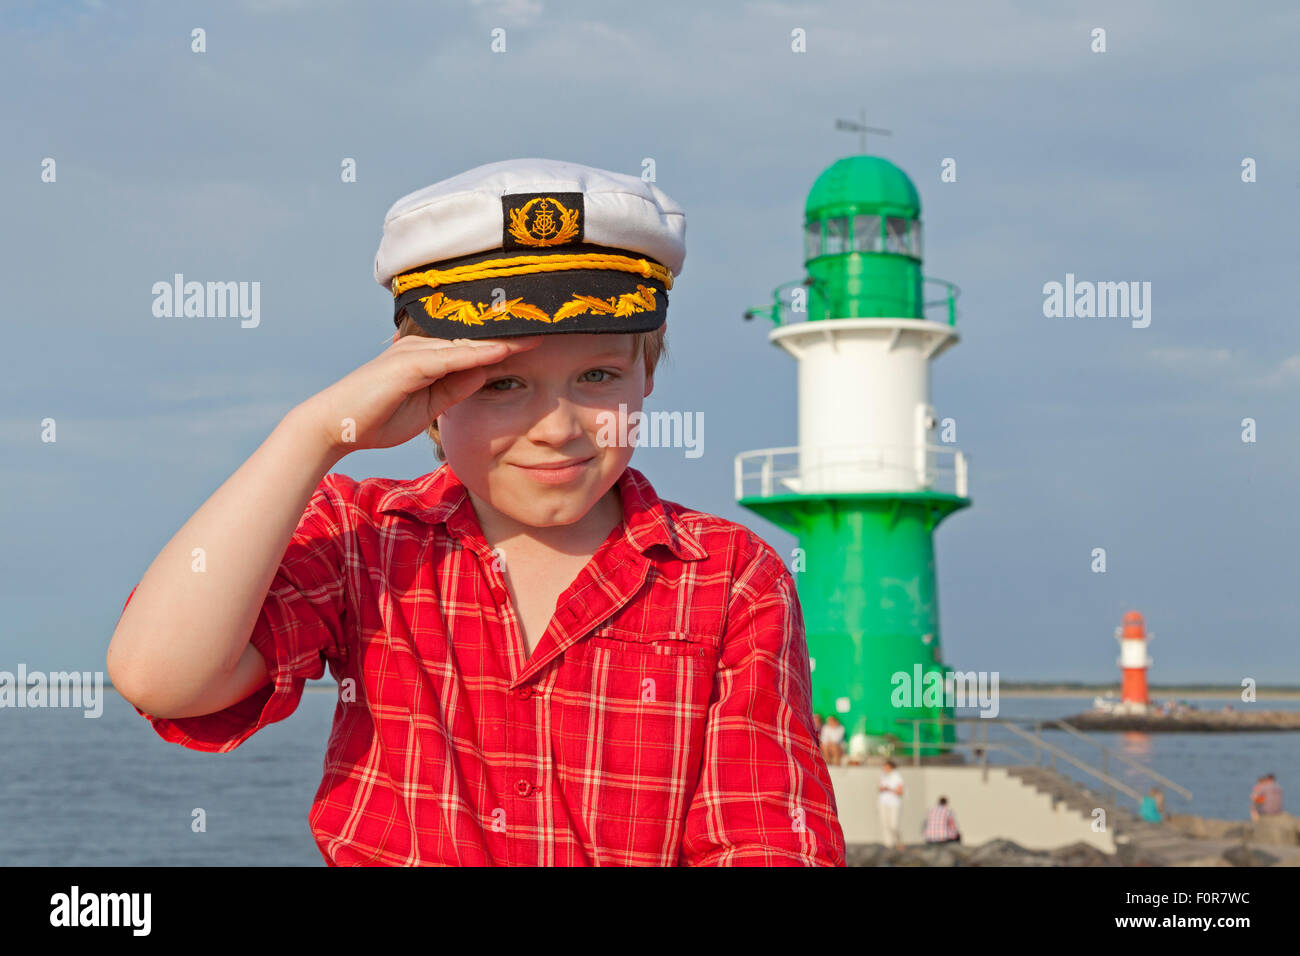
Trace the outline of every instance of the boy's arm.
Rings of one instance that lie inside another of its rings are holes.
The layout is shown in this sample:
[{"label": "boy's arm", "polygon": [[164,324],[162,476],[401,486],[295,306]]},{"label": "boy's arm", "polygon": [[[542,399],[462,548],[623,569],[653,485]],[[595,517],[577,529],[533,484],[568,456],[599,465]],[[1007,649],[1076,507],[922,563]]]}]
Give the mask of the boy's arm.
[{"label": "boy's arm", "polygon": [[240,664],[252,657],[259,675],[246,694],[234,687],[228,705],[218,700],[204,706],[205,713],[195,716],[165,718],[134,707],[165,740],[199,751],[228,752],[262,728],[287,717],[296,710],[307,681],[322,677],[327,661],[337,680],[348,674],[352,625],[350,618],[349,568],[357,566],[357,534],[352,522],[353,503],[360,485],[344,474],[329,474],[323,479],[298,523],[261,607]]},{"label": "boy's arm", "polygon": [[[431,420],[481,387],[488,366],[541,343],[540,336],[468,344],[394,333],[392,347],[293,409],[246,462],[196,512],[156,558],[124,607],[107,653],[107,667],[114,686],[172,740],[205,749],[228,749],[265,723],[287,716],[302,682],[323,673],[322,656],[342,657],[342,574],[336,546],[341,538],[339,486],[325,478],[333,466],[350,451],[397,446],[425,430]],[[184,721],[204,738],[198,739],[174,721]],[[347,440],[340,434],[343,421],[351,426]]]},{"label": "boy's arm", "polygon": [[680,862],[685,865],[845,865],[845,848],[828,771],[813,731],[809,665],[802,614],[791,575],[770,547],[763,547],[737,579],[728,613],[728,624],[714,678],[715,688],[707,719],[701,774],[687,813]]},{"label": "boy's arm", "polygon": [[293,409],[242,466],[195,513],[160,552],[134,590],[118,622],[107,653],[107,671],[114,686],[129,702],[156,717],[178,718],[213,713],[249,696],[270,679],[266,660],[249,641],[287,547],[306,506],[324,476],[342,456],[324,440],[312,422]]}]

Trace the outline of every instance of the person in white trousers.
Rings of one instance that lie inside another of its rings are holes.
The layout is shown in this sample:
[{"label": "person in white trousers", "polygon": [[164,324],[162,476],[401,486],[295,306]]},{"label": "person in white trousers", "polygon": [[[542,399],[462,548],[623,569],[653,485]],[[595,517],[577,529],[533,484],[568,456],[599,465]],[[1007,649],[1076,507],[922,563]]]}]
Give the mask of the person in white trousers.
[{"label": "person in white trousers", "polygon": [[898,773],[892,760],[886,760],[883,765],[883,772],[880,778],[878,803],[882,832],[882,844],[902,850],[903,846],[900,837],[900,823],[901,801],[904,788],[902,776]]}]

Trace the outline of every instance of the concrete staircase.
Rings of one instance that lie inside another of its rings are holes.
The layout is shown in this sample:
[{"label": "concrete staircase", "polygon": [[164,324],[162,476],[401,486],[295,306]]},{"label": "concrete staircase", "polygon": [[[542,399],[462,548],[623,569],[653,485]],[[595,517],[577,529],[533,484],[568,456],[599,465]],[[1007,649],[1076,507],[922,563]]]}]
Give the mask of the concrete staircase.
[{"label": "concrete staircase", "polygon": [[1164,824],[1147,823],[1127,808],[1059,773],[1040,766],[1007,767],[1008,775],[1049,796],[1053,802],[1085,816],[1091,821],[1096,808],[1105,809],[1105,825],[1114,838],[1118,863],[1129,866],[1300,866],[1300,847],[1253,843],[1245,839],[1203,839],[1187,836]]},{"label": "concrete staircase", "polygon": [[[904,843],[920,843],[926,811],[945,795],[955,813],[964,844],[974,847],[995,840],[1010,841],[1028,849],[1047,851],[1083,843],[1111,856],[1117,848],[1110,831],[1093,831],[1089,805],[1087,813],[1069,809],[1000,766],[926,764],[921,766],[903,765],[897,768],[904,781],[901,835]],[[829,767],[845,839],[848,844],[870,844],[882,842],[877,807],[878,766],[860,767]]]},{"label": "concrete staircase", "polygon": [[1058,772],[1045,767],[1028,765],[1006,767],[1007,774],[1039,792],[1045,794],[1057,805],[1078,813],[1090,822],[1095,818],[1095,811],[1100,808],[1105,811],[1104,827],[1116,835],[1130,831],[1136,826],[1148,826],[1137,815]]}]

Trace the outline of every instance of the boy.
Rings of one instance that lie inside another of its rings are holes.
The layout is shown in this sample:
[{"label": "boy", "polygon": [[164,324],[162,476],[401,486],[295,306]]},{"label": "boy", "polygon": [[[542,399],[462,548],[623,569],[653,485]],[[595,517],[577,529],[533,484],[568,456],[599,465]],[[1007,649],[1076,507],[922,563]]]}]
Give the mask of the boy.
[{"label": "boy", "polygon": [[[533,159],[488,164],[406,196],[388,211],[374,275],[394,295],[395,342],[383,354],[291,411],[268,439],[166,546],[129,597],[108,653],[111,680],[165,739],[199,750],[226,751],[295,710],[306,679],[321,677],[326,662],[341,687],[321,783],[308,820],[327,865],[610,865],[844,865],[844,847],[829,776],[812,729],[808,658],[794,582],[774,549],[740,525],[662,500],[629,462],[636,440],[615,441],[652,389],[672,281],[684,262],[684,215],[660,189],[633,177],[556,161]],[[416,480],[354,479],[330,470],[350,450],[398,445],[427,428],[447,464]],[[195,548],[204,548],[204,575],[189,570]]]}]

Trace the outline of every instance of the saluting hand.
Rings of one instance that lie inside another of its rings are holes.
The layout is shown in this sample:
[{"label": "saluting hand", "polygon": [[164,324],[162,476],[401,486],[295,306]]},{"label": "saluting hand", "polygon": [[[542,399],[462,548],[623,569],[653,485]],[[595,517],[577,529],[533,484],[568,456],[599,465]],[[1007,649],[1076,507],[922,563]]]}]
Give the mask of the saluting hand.
[{"label": "saluting hand", "polygon": [[392,346],[333,385],[306,400],[297,410],[322,433],[329,448],[341,455],[360,449],[392,447],[403,443],[428,428],[439,415],[483,386],[487,376],[487,368],[518,352],[538,346],[541,336],[513,337],[504,339],[450,340],[414,335],[401,336],[395,331]]}]

